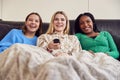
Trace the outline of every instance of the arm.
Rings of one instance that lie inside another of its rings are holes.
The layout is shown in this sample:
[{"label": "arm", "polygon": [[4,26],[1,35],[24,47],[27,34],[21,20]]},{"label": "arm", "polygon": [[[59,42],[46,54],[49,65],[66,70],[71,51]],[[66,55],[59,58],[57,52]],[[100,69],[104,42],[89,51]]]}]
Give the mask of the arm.
[{"label": "arm", "polygon": [[40,47],[47,48],[45,47],[49,44],[48,43],[45,36],[48,34],[43,34],[39,36],[37,40],[37,46]]},{"label": "arm", "polygon": [[110,33],[106,32],[105,34],[107,38],[110,50],[110,52],[105,52],[109,54],[107,55],[113,56],[111,57],[118,58],[119,57],[119,53],[117,49],[116,45]]},{"label": "arm", "polygon": [[42,47],[43,48],[49,52],[53,55],[55,54],[55,51],[54,50],[60,49],[60,43],[53,43],[53,40],[51,35],[46,34],[42,34],[42,35],[38,37],[37,44],[38,47]]},{"label": "arm", "polygon": [[11,46],[14,42],[14,38],[15,32],[16,31],[12,30],[0,41],[0,52],[4,51],[6,49]]},{"label": "arm", "polygon": [[77,37],[75,36],[74,36],[70,39],[72,39],[73,47],[72,51],[71,52],[72,56],[73,55],[76,53],[80,52],[82,50],[81,45]]},{"label": "arm", "polygon": [[60,43],[54,43],[53,41],[53,37],[52,36],[47,34],[42,34],[44,35],[39,36],[37,42],[37,46],[40,47],[52,49],[56,49],[55,50],[60,48],[60,45],[59,47]]}]

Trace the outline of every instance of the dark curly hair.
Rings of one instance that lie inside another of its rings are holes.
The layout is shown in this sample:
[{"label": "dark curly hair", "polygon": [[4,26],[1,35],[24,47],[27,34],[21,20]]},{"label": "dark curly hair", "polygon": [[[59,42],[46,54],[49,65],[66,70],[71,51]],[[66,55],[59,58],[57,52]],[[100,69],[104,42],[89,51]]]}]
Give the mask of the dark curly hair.
[{"label": "dark curly hair", "polygon": [[81,14],[77,17],[75,21],[75,25],[74,29],[75,31],[75,35],[77,33],[81,33],[85,34],[80,28],[80,19],[82,16],[86,16],[90,17],[93,23],[93,29],[95,32],[99,32],[99,29],[98,31],[97,27],[94,16],[90,13],[88,12]]}]

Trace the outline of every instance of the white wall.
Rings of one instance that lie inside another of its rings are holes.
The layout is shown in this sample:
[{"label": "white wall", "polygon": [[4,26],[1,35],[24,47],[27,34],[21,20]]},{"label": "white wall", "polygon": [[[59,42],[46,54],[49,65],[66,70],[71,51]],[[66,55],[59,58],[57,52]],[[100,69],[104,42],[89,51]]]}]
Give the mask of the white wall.
[{"label": "white wall", "polygon": [[0,0],[0,20],[2,17],[2,0]]},{"label": "white wall", "polygon": [[95,18],[100,19],[120,19],[120,0],[3,0],[2,4],[2,8],[0,13],[2,13],[2,16],[0,16],[3,20],[14,21],[24,21],[25,17],[31,12],[38,12],[41,16],[43,20],[43,22],[50,22],[51,17],[55,11],[61,10],[65,11],[68,16],[69,19],[74,19],[81,13],[89,11],[95,15]]},{"label": "white wall", "polygon": [[76,16],[80,13],[84,11],[88,11],[88,5],[84,5],[87,4],[88,4],[88,0],[81,0],[83,1],[79,0],[3,0],[3,4],[2,17],[3,20],[12,20],[23,21],[25,18],[28,13],[29,15],[29,13],[34,11],[39,13],[41,16],[43,20],[43,22],[50,22],[51,17],[53,14],[55,12],[59,10],[61,10],[65,11],[69,18],[69,19],[73,19],[77,17]]},{"label": "white wall", "polygon": [[89,11],[94,14],[95,17],[99,19],[120,19],[120,0],[89,0]]}]

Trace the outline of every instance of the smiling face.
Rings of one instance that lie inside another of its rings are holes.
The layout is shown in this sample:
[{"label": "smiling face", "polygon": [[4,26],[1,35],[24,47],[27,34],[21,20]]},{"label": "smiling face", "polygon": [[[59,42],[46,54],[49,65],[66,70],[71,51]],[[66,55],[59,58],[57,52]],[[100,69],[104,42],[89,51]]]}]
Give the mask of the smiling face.
[{"label": "smiling face", "polygon": [[94,32],[93,29],[93,23],[90,17],[84,15],[84,16],[81,17],[79,21],[80,23],[80,27],[82,31],[86,34],[90,34]]},{"label": "smiling face", "polygon": [[60,14],[56,14],[54,18],[53,23],[54,29],[56,33],[62,33],[62,35],[64,31],[66,26],[66,19],[64,15]]},{"label": "smiling face", "polygon": [[38,16],[34,14],[33,14],[29,16],[25,23],[27,29],[26,32],[32,33],[36,33],[37,29],[38,30],[40,23],[40,21],[39,16]]}]

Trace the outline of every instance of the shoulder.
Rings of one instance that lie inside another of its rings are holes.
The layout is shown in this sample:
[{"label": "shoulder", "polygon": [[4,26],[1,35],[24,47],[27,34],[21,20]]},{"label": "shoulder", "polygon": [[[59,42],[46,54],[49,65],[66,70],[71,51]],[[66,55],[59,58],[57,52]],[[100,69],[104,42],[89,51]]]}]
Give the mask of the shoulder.
[{"label": "shoulder", "polygon": [[50,37],[50,34],[42,34],[37,38],[42,39],[40,38],[45,38]]},{"label": "shoulder", "polygon": [[17,33],[23,31],[18,29],[13,29],[9,32],[15,33],[16,32]]},{"label": "shoulder", "polygon": [[37,38],[48,36],[50,34],[42,34]]},{"label": "shoulder", "polygon": [[85,34],[79,33],[74,34],[77,36],[83,36]]},{"label": "shoulder", "polygon": [[19,29],[13,29],[10,31],[22,31]]},{"label": "shoulder", "polygon": [[15,35],[22,32],[22,30],[14,29],[13,29],[9,31],[7,35]]},{"label": "shoulder", "polygon": [[109,33],[110,34],[108,31],[102,31],[99,33]]},{"label": "shoulder", "polygon": [[107,31],[101,31],[100,34],[107,35],[112,35]]},{"label": "shoulder", "polygon": [[72,38],[76,38],[76,36],[74,35],[68,35],[68,37]]},{"label": "shoulder", "polygon": [[79,33],[74,34],[77,36],[78,36],[82,35]]},{"label": "shoulder", "polygon": [[74,35],[77,36],[78,39],[85,37],[86,35],[81,33],[78,33]]},{"label": "shoulder", "polygon": [[73,41],[76,40],[78,40],[77,36],[73,35],[68,35],[68,38]]}]

